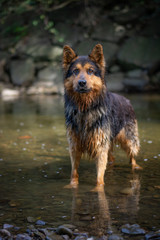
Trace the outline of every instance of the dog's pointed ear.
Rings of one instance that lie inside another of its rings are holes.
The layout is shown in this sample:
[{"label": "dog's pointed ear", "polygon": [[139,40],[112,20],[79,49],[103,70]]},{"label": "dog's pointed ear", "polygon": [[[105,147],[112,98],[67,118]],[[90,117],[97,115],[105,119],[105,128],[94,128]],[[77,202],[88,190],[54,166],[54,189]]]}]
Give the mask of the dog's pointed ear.
[{"label": "dog's pointed ear", "polygon": [[105,60],[103,52],[103,48],[101,44],[97,44],[93,49],[90,55],[89,56],[90,59],[100,66],[102,75],[102,78],[104,78],[105,74]]},{"label": "dog's pointed ear", "polygon": [[97,44],[93,49],[90,55],[89,54],[90,59],[94,61],[98,64],[103,67],[105,67],[105,61],[103,52],[103,48],[101,44]]},{"label": "dog's pointed ear", "polygon": [[65,45],[63,49],[63,68],[66,69],[67,69],[68,65],[70,64],[73,59],[77,57],[76,53],[74,51],[70,46],[66,45]]}]

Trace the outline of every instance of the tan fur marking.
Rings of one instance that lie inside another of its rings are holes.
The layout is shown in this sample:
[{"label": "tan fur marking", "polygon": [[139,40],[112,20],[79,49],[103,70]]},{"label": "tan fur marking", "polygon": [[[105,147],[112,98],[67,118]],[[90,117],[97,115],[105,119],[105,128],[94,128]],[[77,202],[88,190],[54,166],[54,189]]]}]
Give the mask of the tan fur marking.
[{"label": "tan fur marking", "polygon": [[115,140],[117,142],[119,142],[122,148],[123,149],[125,150],[128,156],[132,157],[138,154],[139,149],[140,145],[139,147],[138,131],[137,129],[137,125],[136,123],[134,127],[133,125],[133,129],[135,126],[134,133],[133,135],[132,133],[132,138],[130,139],[126,136],[127,134],[127,129],[126,131],[124,127],[117,136]]}]

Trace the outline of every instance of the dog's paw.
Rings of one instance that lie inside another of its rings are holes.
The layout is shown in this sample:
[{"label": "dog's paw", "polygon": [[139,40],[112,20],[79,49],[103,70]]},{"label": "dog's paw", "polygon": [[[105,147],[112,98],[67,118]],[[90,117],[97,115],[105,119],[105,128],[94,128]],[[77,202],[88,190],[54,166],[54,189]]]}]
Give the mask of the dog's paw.
[{"label": "dog's paw", "polygon": [[98,185],[92,189],[91,192],[104,192],[104,185]]},{"label": "dog's paw", "polygon": [[65,189],[74,189],[78,188],[78,184],[76,183],[71,183],[69,184],[64,186]]},{"label": "dog's paw", "polygon": [[132,170],[143,170],[143,169],[140,165],[136,164],[133,164],[132,166]]}]

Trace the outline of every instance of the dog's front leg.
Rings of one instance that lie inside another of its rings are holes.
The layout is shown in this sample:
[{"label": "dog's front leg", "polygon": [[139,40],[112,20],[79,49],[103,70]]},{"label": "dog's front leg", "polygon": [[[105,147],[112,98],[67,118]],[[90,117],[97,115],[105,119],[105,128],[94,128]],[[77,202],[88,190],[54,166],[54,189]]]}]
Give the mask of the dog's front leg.
[{"label": "dog's front leg", "polygon": [[97,172],[97,187],[103,186],[104,184],[104,176],[108,160],[108,154],[109,148],[107,147],[103,148],[100,148],[97,154],[96,160]]},{"label": "dog's front leg", "polygon": [[71,187],[77,187],[79,181],[77,180],[79,180],[78,169],[81,156],[81,152],[76,149],[75,147],[71,146],[70,145],[69,152],[70,152],[71,164],[72,169],[71,172],[71,179],[70,183]]}]

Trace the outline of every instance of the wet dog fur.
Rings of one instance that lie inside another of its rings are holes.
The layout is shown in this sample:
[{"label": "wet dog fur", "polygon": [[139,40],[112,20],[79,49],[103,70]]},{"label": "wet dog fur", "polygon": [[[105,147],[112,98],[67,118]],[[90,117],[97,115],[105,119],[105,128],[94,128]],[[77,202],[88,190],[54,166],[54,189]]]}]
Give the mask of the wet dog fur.
[{"label": "wet dog fur", "polygon": [[97,173],[97,186],[104,186],[104,176],[106,168],[108,162],[113,162],[114,158],[112,154],[113,150],[113,146],[115,142],[119,143],[126,152],[129,157],[133,169],[140,169],[141,168],[136,162],[135,157],[139,150],[140,146],[138,134],[138,129],[134,111],[129,100],[122,96],[109,92],[105,80],[105,62],[102,45],[101,44],[97,44],[88,56],[78,56],[71,47],[67,46],[69,45],[64,46],[63,53],[64,85],[65,92],[64,96],[65,100],[65,116],[68,142],[72,168],[71,175],[70,187],[77,187],[78,183],[78,170],[79,164],[82,154],[86,153],[96,161]]}]

